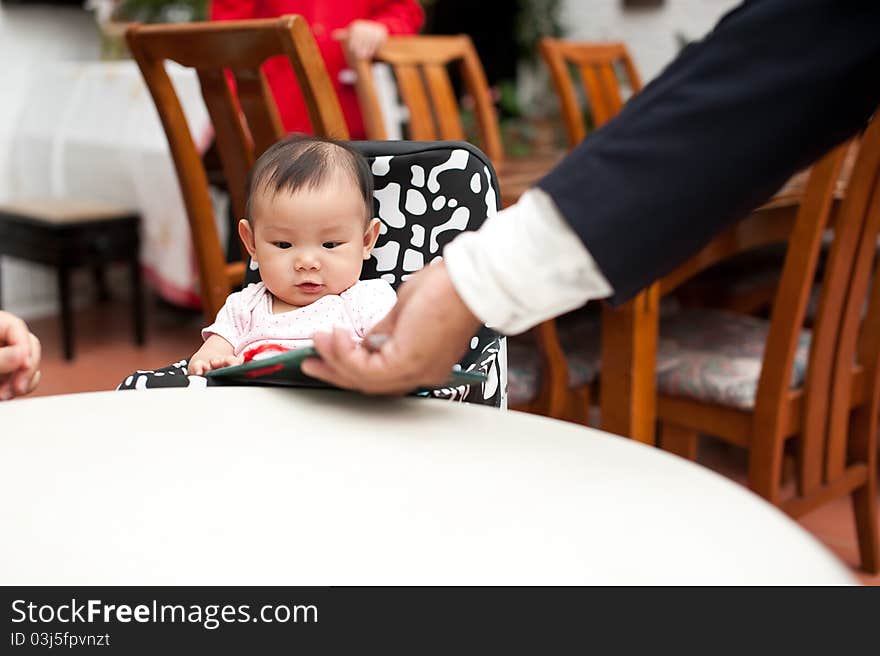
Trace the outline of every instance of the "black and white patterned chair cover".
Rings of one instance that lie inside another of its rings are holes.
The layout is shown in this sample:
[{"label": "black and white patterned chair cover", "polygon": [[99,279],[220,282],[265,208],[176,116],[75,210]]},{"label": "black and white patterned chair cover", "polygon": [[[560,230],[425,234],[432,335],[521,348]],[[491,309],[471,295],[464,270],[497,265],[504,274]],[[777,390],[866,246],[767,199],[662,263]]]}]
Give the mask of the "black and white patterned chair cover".
[{"label": "black and white patterned chair cover", "polygon": [[[443,247],[461,231],[474,230],[499,209],[500,197],[495,171],[488,159],[480,150],[465,142],[364,141],[351,143],[369,160],[374,177],[374,213],[381,221],[380,235],[371,257],[363,266],[362,279],[384,278],[396,289],[409,275],[440,258]],[[435,390],[430,394],[435,397],[506,408],[507,367],[506,338],[484,326],[471,340],[468,351],[459,363],[462,370],[486,372],[487,381],[479,387],[471,385]],[[160,370],[134,372],[117,389],[146,389],[160,387],[203,386],[212,384],[214,380],[186,375],[187,360],[183,360]],[[244,285],[259,281],[259,272],[249,266]]]}]

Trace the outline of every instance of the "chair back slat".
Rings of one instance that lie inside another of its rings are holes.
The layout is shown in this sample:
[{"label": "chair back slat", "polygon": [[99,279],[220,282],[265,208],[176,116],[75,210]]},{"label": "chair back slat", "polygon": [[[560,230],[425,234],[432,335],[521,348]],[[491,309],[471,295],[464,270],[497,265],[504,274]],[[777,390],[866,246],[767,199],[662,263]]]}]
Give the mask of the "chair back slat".
[{"label": "chair back slat", "polygon": [[220,70],[202,70],[199,74],[200,87],[215,133],[215,141],[234,214],[239,217],[245,216],[246,189],[246,179],[253,162],[252,141],[242,117],[224,71]]},{"label": "chair back slat", "polygon": [[253,142],[253,157],[258,157],[273,144],[278,140],[279,136],[284,134],[282,123],[270,89],[264,75],[260,69],[256,68],[239,69],[231,71],[235,79],[238,102],[244,115],[246,124]]},{"label": "chair back slat", "polygon": [[[128,44],[153,98],[167,137],[180,184],[197,260],[205,317],[212,321],[231,290],[231,281],[242,282],[243,262],[228,263],[217,231],[204,164],[190,132],[178,98],[165,70],[164,61],[170,60],[197,70],[204,99],[213,125],[218,152],[236,216],[244,216],[247,174],[255,159],[270,145],[284,135],[277,109],[260,68],[270,57],[286,56],[293,67],[315,134],[347,139],[348,133],[340,107],[322,59],[307,24],[300,16],[284,16],[277,19],[182,24],[134,25],[126,33]],[[235,91],[230,84],[230,77],[235,80]]]},{"label": "chair back slat", "polygon": [[[830,482],[843,475],[850,459],[865,462],[872,462],[876,454],[876,425],[880,400],[880,380],[878,376],[878,359],[880,355],[880,296],[877,289],[880,268],[875,273],[869,300],[868,285],[872,277],[870,269],[876,254],[878,230],[880,226],[880,193],[875,187],[870,206],[869,219],[865,226],[845,311],[835,366],[828,431],[828,441],[825,468],[825,481]],[[854,373],[860,371],[862,380],[861,402],[852,418]],[[858,438],[869,439],[874,446],[868,449]]]},{"label": "chair back slat", "polygon": [[633,94],[641,90],[641,80],[625,45],[621,43],[598,43],[570,42],[557,39],[545,38],[540,41],[540,51],[548,67],[560,104],[569,144],[572,148],[586,136],[586,128],[574,80],[569,70],[572,66],[577,69],[595,129],[601,126],[618,114],[624,103],[624,96],[621,92],[621,77]]},{"label": "chair back slat", "polygon": [[481,140],[480,147],[485,152],[496,167],[500,166],[505,159],[498,120],[492,100],[489,85],[482,65],[470,37],[462,36],[463,48],[463,54],[460,65],[465,86],[473,99],[479,135]]},{"label": "chair back slat", "polygon": [[[812,168],[802,202],[798,209],[773,307],[756,398],[754,422],[775,434],[782,434],[781,426],[785,419],[780,410],[790,390],[795,357],[799,345],[808,303],[815,278],[825,229],[829,222],[834,189],[849,144],[845,144],[829,152]],[[839,316],[831,317],[832,305],[826,302],[820,304],[819,314],[813,330],[806,381],[804,385],[805,411],[812,422],[805,422],[800,453],[801,487],[812,487],[820,479],[831,364],[836,343]],[[838,270],[832,275],[826,275],[822,297],[830,299],[833,295],[828,285],[846,287],[849,273]],[[839,239],[840,235],[851,231],[844,221],[838,223],[831,254],[840,262],[848,242]]]},{"label": "chair back slat", "polygon": [[840,209],[834,226],[832,242],[819,289],[819,304],[813,324],[807,375],[804,388],[803,432],[801,437],[798,467],[798,493],[803,496],[810,495],[822,486],[827,454],[827,424],[834,362],[848,288],[864,222],[864,212],[852,212],[853,202],[860,195],[858,189],[851,189]]},{"label": "chair back slat", "polygon": [[[880,261],[877,261],[870,289],[870,296],[864,314],[864,320],[858,340],[858,362],[864,365],[869,365],[876,369],[880,363],[875,360],[880,354]],[[870,212],[875,221],[880,211],[880,179],[879,177],[872,201]]]},{"label": "chair back slat", "polygon": [[409,112],[409,138],[415,140],[464,139],[465,133],[461,119],[461,110],[452,85],[447,67],[453,64],[458,64],[464,86],[473,99],[480,146],[497,167],[503,159],[503,151],[497,119],[484,71],[470,38],[464,35],[452,36],[390,36],[370,61],[356,58],[349,52],[350,64],[357,74],[356,87],[360,104],[363,110],[368,138],[375,140],[387,138],[374,77],[370,69],[373,62],[383,62],[391,65],[402,100]]},{"label": "chair back slat", "polygon": [[539,43],[540,51],[550,72],[552,81],[558,97],[562,116],[566,131],[569,146],[573,147],[582,141],[586,135],[586,128],[580,111],[576,89],[570,77],[568,70],[568,64],[560,51],[555,39],[544,38]]},{"label": "chair back slat", "polygon": [[[880,263],[876,263],[869,301],[859,340],[858,362],[863,372],[864,390],[864,401],[856,408],[851,417],[847,445],[848,462],[864,462],[869,473],[877,471],[878,446],[877,418],[880,414]],[[880,190],[875,190],[871,207],[872,217],[880,216]],[[843,402],[852,400],[841,388],[840,395]],[[839,358],[838,370],[844,371],[843,358]]]},{"label": "chair back slat", "polygon": [[446,66],[433,64],[424,66],[425,81],[431,99],[439,137],[444,140],[465,140],[465,134],[459,114],[454,91]]},{"label": "chair back slat", "polygon": [[371,62],[364,60],[355,60],[351,54],[347,53],[350,63],[356,74],[355,86],[362,115],[367,138],[376,141],[383,141],[389,139],[384,120],[384,114],[377,90],[376,82]]},{"label": "chair back slat", "polygon": [[594,127],[598,128],[608,121],[613,114],[613,109],[607,102],[604,92],[603,86],[598,72],[593,65],[582,65],[580,68],[581,79],[586,93],[586,99],[592,115]]},{"label": "chair back slat", "polygon": [[612,62],[598,67],[598,71],[606,101],[606,104],[612,112],[603,123],[612,118],[620,111],[623,106],[623,102],[616,71]]},{"label": "chair back slat", "polygon": [[409,109],[409,127],[411,139],[429,141],[438,139],[429,97],[423,81],[419,67],[411,64],[402,64],[392,66],[398,83],[402,100]]},{"label": "chair back slat", "polygon": [[626,78],[629,82],[631,93],[635,94],[641,90],[642,86],[641,78],[635,65],[625,48],[623,48],[623,53],[620,58]]},{"label": "chair back slat", "polygon": [[349,138],[349,132],[335,91],[325,66],[323,58],[306,21],[300,16],[289,15],[278,19],[279,23],[277,27],[281,45],[293,68],[305,102],[314,134],[344,140]]},{"label": "chair back slat", "polygon": [[[824,475],[826,482],[831,482],[843,474],[850,459],[873,463],[876,456],[876,425],[880,390],[880,269],[877,265],[877,240],[880,233],[880,121],[874,120],[866,131],[841,212],[863,218],[863,224],[852,266],[852,274],[843,312],[833,375],[828,425],[828,441]],[[863,383],[862,402],[852,418],[854,371],[861,369]]]}]

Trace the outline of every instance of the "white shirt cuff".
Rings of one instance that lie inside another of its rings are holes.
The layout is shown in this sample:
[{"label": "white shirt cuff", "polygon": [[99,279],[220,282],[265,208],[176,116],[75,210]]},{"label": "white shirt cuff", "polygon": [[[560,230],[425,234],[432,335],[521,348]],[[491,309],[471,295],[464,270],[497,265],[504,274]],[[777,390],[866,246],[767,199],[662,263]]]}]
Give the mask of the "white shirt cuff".
[{"label": "white shirt cuff", "polygon": [[584,305],[588,300],[612,296],[613,290],[580,239],[567,223],[549,196],[539,189],[534,188],[524,193],[516,204],[487,219],[478,231],[463,232],[445,248],[443,255],[452,283],[466,305],[482,322],[503,333],[510,334],[520,333],[545,320]]}]

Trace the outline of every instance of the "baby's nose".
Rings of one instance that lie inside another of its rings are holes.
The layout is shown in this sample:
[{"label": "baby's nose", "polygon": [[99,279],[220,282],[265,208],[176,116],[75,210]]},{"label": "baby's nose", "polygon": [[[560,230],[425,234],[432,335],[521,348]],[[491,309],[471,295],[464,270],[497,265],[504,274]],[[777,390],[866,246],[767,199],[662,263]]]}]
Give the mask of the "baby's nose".
[{"label": "baby's nose", "polygon": [[303,253],[298,257],[295,265],[298,270],[316,270],[320,268],[320,259],[313,254],[309,253]]}]

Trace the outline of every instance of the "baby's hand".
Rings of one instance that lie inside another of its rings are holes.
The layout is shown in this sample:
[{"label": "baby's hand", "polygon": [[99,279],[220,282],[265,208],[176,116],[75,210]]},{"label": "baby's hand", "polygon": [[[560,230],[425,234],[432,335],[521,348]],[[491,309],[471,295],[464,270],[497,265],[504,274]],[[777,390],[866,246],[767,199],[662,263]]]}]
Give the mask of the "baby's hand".
[{"label": "baby's hand", "polygon": [[190,359],[187,370],[188,375],[196,375],[200,376],[210,370],[210,361],[202,359],[196,359],[195,357]]},{"label": "baby's hand", "polygon": [[209,370],[217,369],[230,366],[234,366],[243,364],[244,360],[243,356],[229,355],[212,357],[209,363]]},{"label": "baby's hand", "polygon": [[209,371],[220,368],[242,364],[244,361],[243,356],[227,355],[217,356],[209,358],[194,358],[190,360],[188,367],[188,373],[191,375],[203,375]]},{"label": "baby's hand", "polygon": [[243,358],[234,355],[234,348],[228,341],[218,335],[211,335],[202,346],[190,359],[187,372],[191,375],[203,375],[210,370],[236,364],[242,364]]}]

